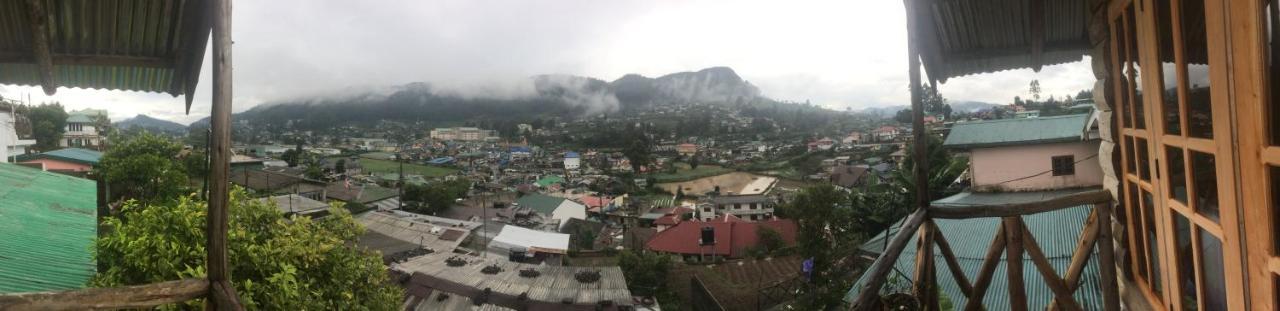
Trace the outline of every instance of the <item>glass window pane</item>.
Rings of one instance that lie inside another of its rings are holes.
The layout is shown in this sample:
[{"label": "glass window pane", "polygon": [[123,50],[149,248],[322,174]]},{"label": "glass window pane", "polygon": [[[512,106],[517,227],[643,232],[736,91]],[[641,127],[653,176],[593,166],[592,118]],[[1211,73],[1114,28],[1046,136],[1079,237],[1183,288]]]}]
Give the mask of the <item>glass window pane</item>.
[{"label": "glass window pane", "polygon": [[1193,137],[1213,139],[1209,62],[1203,0],[1180,1],[1182,5],[1181,12],[1185,12],[1181,18],[1184,55],[1187,70],[1188,134]]},{"label": "glass window pane", "polygon": [[1129,174],[1136,174],[1136,168],[1139,164],[1136,162],[1136,158],[1135,154],[1136,152],[1133,138],[1129,136],[1124,136],[1124,143],[1127,150],[1124,152],[1127,159],[1128,164],[1125,171]]},{"label": "glass window pane", "polygon": [[1143,197],[1142,197],[1144,209],[1146,236],[1148,247],[1148,257],[1150,260],[1151,271],[1150,286],[1154,292],[1158,293],[1162,292],[1160,260],[1157,258],[1162,258],[1159,251],[1159,243],[1157,237],[1157,229],[1154,222],[1154,210],[1153,205],[1154,201],[1151,193],[1142,190]]},{"label": "glass window pane", "polygon": [[1130,70],[1128,73],[1131,83],[1130,83],[1133,93],[1132,103],[1135,126],[1134,127],[1140,129],[1145,129],[1144,104],[1142,100],[1142,94],[1141,69],[1136,41],[1136,27],[1135,23],[1136,19],[1132,7],[1127,10],[1127,25],[1126,29],[1128,33],[1125,44],[1128,51],[1128,61]]},{"label": "glass window pane", "polygon": [[1170,197],[1184,204],[1187,204],[1187,192],[1183,150],[1172,146],[1166,146],[1166,163],[1169,173],[1168,181],[1170,190]]},{"label": "glass window pane", "polygon": [[1169,1],[1156,1],[1159,35],[1159,55],[1161,67],[1162,82],[1163,112],[1162,121],[1165,127],[1165,133],[1173,135],[1180,135],[1181,131],[1180,109],[1178,93],[1177,67],[1174,45],[1173,15]]},{"label": "glass window pane", "polygon": [[1204,302],[1205,309],[1210,310],[1227,310],[1226,305],[1227,297],[1225,291],[1224,260],[1222,256],[1222,245],[1220,240],[1213,235],[1203,230],[1198,230],[1200,233],[1200,247],[1201,261],[1200,266],[1203,280],[1201,296]]},{"label": "glass window pane", "polygon": [[1195,195],[1194,207],[1198,213],[1216,222],[1219,217],[1218,198],[1215,159],[1213,155],[1195,151],[1191,151],[1191,165],[1193,184]]},{"label": "glass window pane", "polygon": [[1142,180],[1149,181],[1151,177],[1149,164],[1150,160],[1149,156],[1147,143],[1146,139],[1136,138],[1135,141],[1136,145],[1135,147],[1137,159],[1136,165],[1139,173],[1139,176]]},{"label": "glass window pane", "polygon": [[1274,246],[1271,254],[1275,255],[1280,254],[1280,167],[1269,167],[1270,174],[1269,179],[1271,194],[1271,204],[1273,239]]},{"label": "glass window pane", "polygon": [[1138,188],[1137,184],[1130,182],[1128,189],[1129,204],[1133,211],[1135,229],[1136,235],[1136,242],[1133,246],[1136,264],[1135,268],[1138,274],[1142,279],[1146,279],[1148,275],[1147,270],[1146,252],[1143,234],[1141,229],[1143,225],[1143,220],[1141,212],[1142,208],[1139,202]]},{"label": "glass window pane", "polygon": [[1180,282],[1180,288],[1182,295],[1180,302],[1183,306],[1183,310],[1194,310],[1198,309],[1196,279],[1193,257],[1193,248],[1190,224],[1187,218],[1180,213],[1174,212],[1175,230],[1175,242],[1177,246],[1176,252],[1177,260],[1177,278]]}]

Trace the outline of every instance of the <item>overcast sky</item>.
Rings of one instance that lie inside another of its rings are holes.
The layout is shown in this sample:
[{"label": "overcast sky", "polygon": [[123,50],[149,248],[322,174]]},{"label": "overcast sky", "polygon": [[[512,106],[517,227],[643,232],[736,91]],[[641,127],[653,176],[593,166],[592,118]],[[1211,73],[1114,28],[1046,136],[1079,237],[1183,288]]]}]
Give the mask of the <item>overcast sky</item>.
[{"label": "overcast sky", "polygon": [[[374,1],[300,0],[239,1],[234,5],[235,112],[266,102],[296,97],[332,94],[415,82],[481,84],[550,73],[590,76],[610,81],[630,72],[653,77],[677,71],[692,71],[713,66],[727,66],[763,90],[764,95],[780,100],[805,101],[835,109],[908,104],[905,19],[901,1],[754,1],[555,0],[549,1],[491,0]],[[186,124],[209,115],[209,69],[208,56],[191,115],[184,115],[181,99],[162,94],[61,88],[57,94],[48,98],[36,87],[0,86],[0,97],[13,98],[29,94],[36,102],[57,100],[72,109],[105,107],[116,121],[141,113]],[[1092,86],[1092,76],[1086,62],[1047,67],[1038,73],[1020,70],[952,79],[940,89],[950,101],[972,100],[1005,103],[1019,95],[1026,97],[1029,81],[1039,79],[1045,94],[1072,94]]]}]

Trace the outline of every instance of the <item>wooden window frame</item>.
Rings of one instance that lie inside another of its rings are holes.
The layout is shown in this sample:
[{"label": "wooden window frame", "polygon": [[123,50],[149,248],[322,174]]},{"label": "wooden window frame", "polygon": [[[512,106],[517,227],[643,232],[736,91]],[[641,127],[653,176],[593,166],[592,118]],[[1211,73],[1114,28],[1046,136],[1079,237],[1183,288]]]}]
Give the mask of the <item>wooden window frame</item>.
[{"label": "wooden window frame", "polygon": [[1051,166],[1052,176],[1071,176],[1076,174],[1074,169],[1075,165],[1074,155],[1063,155],[1059,156],[1051,156]]}]

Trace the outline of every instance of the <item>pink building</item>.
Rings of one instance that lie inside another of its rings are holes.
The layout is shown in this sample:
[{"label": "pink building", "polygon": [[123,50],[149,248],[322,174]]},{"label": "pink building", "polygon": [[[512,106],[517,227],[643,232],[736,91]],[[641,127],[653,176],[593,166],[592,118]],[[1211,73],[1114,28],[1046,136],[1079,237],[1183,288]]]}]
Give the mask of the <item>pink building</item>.
[{"label": "pink building", "polygon": [[30,154],[18,157],[18,163],[36,164],[40,164],[43,170],[67,173],[80,176],[92,170],[99,161],[102,156],[102,152],[78,148],[66,148],[38,154]]},{"label": "pink building", "polygon": [[1096,156],[1101,142],[1097,137],[1092,115],[1087,114],[963,123],[957,123],[943,145],[948,148],[968,151],[970,158],[969,174],[973,192],[1015,192],[1094,187],[1101,185],[1103,175]]}]

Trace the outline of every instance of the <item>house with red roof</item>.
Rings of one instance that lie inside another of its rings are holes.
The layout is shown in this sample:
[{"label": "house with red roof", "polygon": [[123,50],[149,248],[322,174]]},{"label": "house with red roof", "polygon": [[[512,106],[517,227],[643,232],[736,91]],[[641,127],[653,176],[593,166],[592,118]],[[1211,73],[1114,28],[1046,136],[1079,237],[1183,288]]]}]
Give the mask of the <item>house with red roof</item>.
[{"label": "house with red roof", "polygon": [[[682,221],[657,233],[646,244],[647,249],[652,251],[679,255],[690,258],[696,258],[700,256],[706,256],[726,258],[740,258],[746,256],[748,249],[756,246],[759,242],[759,230],[766,229],[773,230],[779,233],[787,246],[795,245],[798,234],[797,224],[791,220],[780,219],[752,222],[746,221],[732,215],[725,215],[710,221],[700,221],[694,220]],[[715,241],[710,245],[701,245],[701,237],[703,229],[710,227]]]}]

